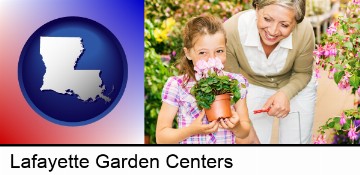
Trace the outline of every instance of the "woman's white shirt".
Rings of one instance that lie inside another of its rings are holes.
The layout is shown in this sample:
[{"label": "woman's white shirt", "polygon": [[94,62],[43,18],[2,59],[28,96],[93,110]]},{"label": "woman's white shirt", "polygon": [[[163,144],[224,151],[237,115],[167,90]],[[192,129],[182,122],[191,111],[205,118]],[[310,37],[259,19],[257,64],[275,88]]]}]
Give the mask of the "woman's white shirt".
[{"label": "woman's white shirt", "polygon": [[261,43],[259,34],[258,29],[256,23],[257,22],[256,11],[254,10],[249,10],[240,16],[238,20],[238,29],[240,37],[240,41],[244,51],[246,57],[253,71],[258,74],[264,76],[268,76],[277,75],[283,68],[285,64],[289,49],[292,49],[292,33],[286,38],[280,41],[280,42],[272,52],[267,58]]}]

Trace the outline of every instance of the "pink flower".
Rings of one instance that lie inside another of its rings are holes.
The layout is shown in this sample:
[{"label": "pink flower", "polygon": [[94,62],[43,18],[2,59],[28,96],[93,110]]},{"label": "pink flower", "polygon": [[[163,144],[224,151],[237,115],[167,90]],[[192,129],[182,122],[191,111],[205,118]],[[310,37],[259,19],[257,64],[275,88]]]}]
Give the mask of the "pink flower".
[{"label": "pink flower", "polygon": [[334,73],[337,72],[336,68],[331,68],[329,72],[328,77],[329,79],[333,79],[334,77]]},{"label": "pink flower", "polygon": [[324,49],[323,55],[326,57],[332,56],[336,56],[337,52],[335,43],[330,43],[332,44],[326,44],[323,49]]},{"label": "pink flower", "polygon": [[349,79],[350,75],[347,71],[344,76],[342,78],[338,84],[338,87],[342,90],[348,90],[352,87],[350,87]]},{"label": "pink flower", "polygon": [[352,2],[355,4],[360,5],[360,0],[353,0]]},{"label": "pink flower", "polygon": [[357,139],[358,137],[357,133],[356,132],[356,128],[358,128],[353,125],[355,124],[352,124],[349,130],[348,135],[349,138],[351,138],[349,139],[353,141]]},{"label": "pink flower", "polygon": [[161,59],[164,61],[170,61],[171,59],[170,55],[161,55]]},{"label": "pink flower", "polygon": [[336,22],[331,24],[329,28],[326,30],[328,31],[326,31],[328,35],[332,35],[333,34],[337,31],[337,26],[338,28],[339,23],[337,20]]},{"label": "pink flower", "polygon": [[204,60],[200,60],[198,61],[197,62],[195,68],[196,72],[197,71],[199,70],[200,72],[204,70],[208,69],[208,63]]},{"label": "pink flower", "polygon": [[357,91],[358,96],[360,97],[360,86]]},{"label": "pink flower", "polygon": [[343,112],[340,119],[340,125],[343,126],[346,122],[345,114]]},{"label": "pink flower", "polygon": [[204,60],[201,60],[197,61],[197,62],[194,68],[195,72],[195,76],[196,80],[201,80],[199,79],[208,77],[208,63]]},{"label": "pink flower", "polygon": [[320,73],[320,71],[317,67],[315,70],[315,77],[318,78],[316,79],[321,78]]},{"label": "pink flower", "polygon": [[315,57],[320,57],[324,54],[324,50],[322,46],[320,45],[318,45],[318,48],[313,51],[313,54],[317,56]]},{"label": "pink flower", "polygon": [[332,25],[326,30],[328,31],[326,31],[328,35],[331,35],[335,33],[337,29]]},{"label": "pink flower", "polygon": [[[207,62],[208,66],[208,68],[213,69],[214,67],[215,69],[216,63],[217,63],[215,58],[209,58]],[[214,70],[210,70],[212,71]]]},{"label": "pink flower", "polygon": [[202,77],[203,79],[202,75],[196,72],[195,74],[195,78],[198,82]]},{"label": "pink flower", "polygon": [[216,57],[215,60],[216,62],[215,67],[217,70],[221,70],[225,67],[224,66],[219,58]]},{"label": "pink flower", "polygon": [[[319,65],[320,59],[318,56],[315,56],[315,63],[316,63],[316,65]],[[315,52],[315,51],[314,51]],[[315,54],[315,53],[314,54]]]},{"label": "pink flower", "polygon": [[315,139],[314,144],[326,144],[327,143],[325,137],[326,139],[326,135],[320,135]]},{"label": "pink flower", "polygon": [[349,28],[349,33],[351,34],[355,33],[355,31],[352,27],[350,30]]},{"label": "pink flower", "polygon": [[196,64],[194,68],[195,72],[195,76],[196,80],[200,80],[202,78],[206,78],[209,76],[208,73],[215,73],[220,76],[224,75],[223,74],[223,69],[224,67],[220,59],[216,57],[217,58],[209,58],[208,61],[203,60],[199,60]]}]

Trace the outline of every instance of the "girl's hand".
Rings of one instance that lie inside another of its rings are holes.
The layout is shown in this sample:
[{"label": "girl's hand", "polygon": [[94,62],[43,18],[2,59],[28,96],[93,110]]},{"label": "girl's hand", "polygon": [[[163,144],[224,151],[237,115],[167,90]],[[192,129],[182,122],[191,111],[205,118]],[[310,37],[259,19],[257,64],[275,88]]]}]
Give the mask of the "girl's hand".
[{"label": "girl's hand", "polygon": [[221,128],[230,130],[232,131],[235,127],[239,125],[240,119],[240,118],[237,112],[236,112],[232,109],[231,108],[232,116],[233,117],[227,118],[222,118],[219,120],[220,126]]},{"label": "girl's hand", "polygon": [[269,110],[268,115],[277,117],[278,118],[283,118],[287,116],[289,114],[290,110],[290,102],[288,98],[285,93],[279,91],[269,98],[263,107],[264,110],[269,108],[270,107],[271,107],[270,112]]},{"label": "girl's hand", "polygon": [[193,135],[198,134],[206,134],[213,133],[217,131],[219,126],[219,123],[215,120],[208,124],[203,124],[202,121],[205,115],[205,113],[203,109],[200,114],[193,122],[189,127],[190,127],[193,132],[192,133]]}]

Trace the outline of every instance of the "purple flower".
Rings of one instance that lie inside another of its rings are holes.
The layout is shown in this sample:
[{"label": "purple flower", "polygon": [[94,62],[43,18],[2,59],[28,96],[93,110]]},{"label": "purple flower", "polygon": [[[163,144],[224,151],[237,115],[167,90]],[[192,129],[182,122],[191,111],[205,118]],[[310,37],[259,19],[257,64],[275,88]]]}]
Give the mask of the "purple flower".
[{"label": "purple flower", "polygon": [[354,121],[355,127],[356,127],[360,126],[360,120],[356,120]]},{"label": "purple flower", "polygon": [[340,125],[343,126],[346,122],[345,114],[343,112],[341,115],[340,121]]}]

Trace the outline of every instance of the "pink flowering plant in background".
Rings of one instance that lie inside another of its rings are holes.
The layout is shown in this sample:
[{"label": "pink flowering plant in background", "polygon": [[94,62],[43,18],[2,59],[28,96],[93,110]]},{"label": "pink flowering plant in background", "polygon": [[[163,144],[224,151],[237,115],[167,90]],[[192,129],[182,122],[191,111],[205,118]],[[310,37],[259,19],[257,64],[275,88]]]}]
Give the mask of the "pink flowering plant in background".
[{"label": "pink flowering plant in background", "polygon": [[[359,85],[360,87],[360,15],[360,0],[353,0],[349,2],[345,15],[340,17],[333,22],[327,30],[327,34],[323,39],[321,44],[319,44],[314,52],[314,56],[316,65],[315,69],[316,77],[320,78],[319,71],[321,69],[329,71],[328,78],[333,79],[341,90],[351,90],[351,93],[359,98],[360,94]],[[319,135],[314,139],[314,143],[321,144],[326,143],[325,137],[326,139],[325,131],[331,129],[335,131],[333,143],[342,144],[359,144],[359,130],[360,126],[359,106],[355,109],[346,110],[339,116],[329,118],[325,125],[319,127],[318,131]]]},{"label": "pink flowering plant in background", "polygon": [[314,139],[314,144],[326,144],[326,131],[329,130],[333,130],[334,132],[334,137],[332,142],[330,143],[335,144],[360,144],[360,130],[359,132],[360,126],[360,119],[359,110],[357,109],[349,109],[351,110],[346,110],[339,116],[333,117],[328,119],[328,121],[323,125],[319,127],[318,131],[319,135],[315,138]]},{"label": "pink flowering plant in background", "polygon": [[[327,30],[327,34],[323,40],[322,44],[319,44],[314,52],[315,59],[316,65],[316,69],[315,71],[318,75],[320,69],[329,70],[329,75],[328,77],[333,79],[340,89],[345,90],[351,90],[353,94],[360,95],[359,85],[360,83],[360,22],[359,14],[360,10],[360,0],[354,0],[348,4],[347,14],[345,16],[341,16],[331,24]],[[316,76],[320,78],[320,75]]]},{"label": "pink flowering plant in background", "polygon": [[240,98],[241,94],[240,93],[240,89],[238,86],[238,80],[230,78],[230,77],[224,74],[223,70],[224,66],[219,58],[209,58],[208,61],[203,60],[199,60],[196,64],[194,68],[195,72],[196,83],[191,89],[191,93],[195,98],[197,102],[199,109],[209,109],[214,100],[216,95],[220,95],[230,93],[228,94],[232,94],[232,103],[237,102]]}]

